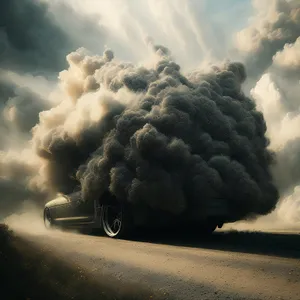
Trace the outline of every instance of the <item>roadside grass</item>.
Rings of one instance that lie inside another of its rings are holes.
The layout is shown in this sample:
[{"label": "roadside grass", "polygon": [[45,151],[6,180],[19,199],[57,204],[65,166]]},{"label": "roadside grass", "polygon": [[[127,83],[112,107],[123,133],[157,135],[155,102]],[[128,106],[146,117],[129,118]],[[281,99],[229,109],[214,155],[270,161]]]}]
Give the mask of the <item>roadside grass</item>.
[{"label": "roadside grass", "polygon": [[4,224],[0,224],[0,300],[7,300],[81,300],[122,300],[171,299],[166,295],[155,294],[136,285],[130,285],[120,288],[117,280],[109,279],[104,276],[100,279],[94,280],[88,272],[75,266],[69,266],[61,259],[47,249],[43,248],[37,248],[16,235]]}]

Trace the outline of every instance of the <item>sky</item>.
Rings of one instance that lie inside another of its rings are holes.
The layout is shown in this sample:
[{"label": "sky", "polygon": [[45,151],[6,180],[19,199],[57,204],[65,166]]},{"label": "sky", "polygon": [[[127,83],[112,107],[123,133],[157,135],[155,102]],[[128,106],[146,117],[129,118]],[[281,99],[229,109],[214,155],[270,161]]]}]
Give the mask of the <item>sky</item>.
[{"label": "sky", "polygon": [[[136,47],[140,48],[145,35],[149,35],[156,40],[173,49],[174,55],[189,67],[193,66],[196,60],[202,59],[204,55],[211,55],[215,58],[223,59],[224,57],[217,48],[222,48],[222,52],[230,50],[232,35],[247,25],[248,19],[253,13],[251,0],[228,0],[220,1],[216,0],[188,1],[175,0],[171,1],[150,0],[140,1],[135,0],[127,1],[87,0],[83,1],[73,0],[54,1],[42,0],[48,3],[57,21],[62,27],[69,26],[64,24],[65,17],[59,13],[63,2],[79,14],[93,16],[95,22],[107,32],[106,40],[109,47],[113,48],[120,58],[131,60],[144,58]],[[82,42],[84,46],[95,52],[102,46],[99,42],[87,41],[89,33],[87,32]],[[135,49],[125,49],[126,43],[134,45]],[[188,57],[183,57],[185,52]],[[190,53],[186,53],[187,47]],[[118,51],[119,46],[122,50]],[[136,43],[132,44],[135,39]]]}]

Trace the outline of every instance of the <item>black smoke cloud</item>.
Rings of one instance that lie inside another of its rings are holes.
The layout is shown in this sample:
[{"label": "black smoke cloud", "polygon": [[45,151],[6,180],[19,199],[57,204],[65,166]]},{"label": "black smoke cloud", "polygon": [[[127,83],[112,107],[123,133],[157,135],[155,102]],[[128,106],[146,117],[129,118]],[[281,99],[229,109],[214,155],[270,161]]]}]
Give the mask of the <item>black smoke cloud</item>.
[{"label": "black smoke cloud", "polygon": [[[267,150],[270,141],[265,137],[266,127],[263,115],[257,110],[254,102],[243,94],[242,85],[246,78],[246,71],[242,63],[228,63],[219,67],[214,67],[207,73],[196,71],[186,75],[182,73],[178,64],[171,59],[169,50],[164,47],[152,47],[158,56],[154,68],[147,68],[117,61],[110,50],[106,51],[102,57],[84,55],[81,50],[68,55],[69,70],[62,72],[61,77],[71,98],[68,109],[64,110],[62,104],[47,115],[41,117],[41,123],[35,127],[33,140],[37,153],[44,159],[45,183],[54,191],[71,192],[80,182],[84,201],[92,201],[100,198],[108,190],[122,201],[127,201],[137,206],[166,212],[175,216],[187,215],[197,219],[204,216],[217,199],[222,210],[228,212],[230,220],[239,220],[251,216],[269,213],[276,205],[278,198],[278,193],[273,183],[269,168],[273,160],[273,154]],[[90,104],[90,110],[82,108],[82,104],[89,100],[93,92],[98,101]],[[101,110],[101,117],[91,120],[89,111]],[[72,131],[68,125],[74,112],[72,123]],[[72,73],[77,74],[75,81]],[[82,78],[78,80],[78,71]]]}]

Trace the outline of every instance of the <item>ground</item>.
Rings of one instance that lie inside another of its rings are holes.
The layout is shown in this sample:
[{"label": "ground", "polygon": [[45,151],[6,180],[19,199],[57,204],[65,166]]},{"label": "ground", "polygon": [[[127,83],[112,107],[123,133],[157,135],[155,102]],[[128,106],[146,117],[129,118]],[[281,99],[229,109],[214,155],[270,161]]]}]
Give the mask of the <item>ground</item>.
[{"label": "ground", "polygon": [[[134,299],[139,296],[143,299],[238,299],[256,300],[263,299],[283,299],[300,300],[300,236],[298,232],[286,233],[276,233],[236,231],[218,231],[209,238],[191,237],[174,232],[166,236],[162,234],[144,235],[133,240],[115,240],[99,236],[56,231],[47,232],[32,225],[32,229],[24,228],[16,228],[18,254],[24,255],[24,246],[31,254],[32,259],[36,259],[40,262],[45,258],[52,271],[46,271],[47,275],[42,282],[36,284],[48,287],[55,281],[69,291],[74,298],[58,297],[54,299],[83,299],[88,300],[97,295],[98,299]],[[116,292],[115,298],[99,298],[103,291],[108,291],[105,295]]]},{"label": "ground", "polygon": [[[20,236],[16,235],[4,225],[0,223],[0,289],[3,300],[70,300],[68,299],[79,300],[117,300],[162,299],[160,296],[152,294],[148,291],[142,289],[138,286],[128,285],[120,293],[117,287],[119,283],[112,279],[109,280],[101,275],[102,283],[100,277],[96,282],[86,269],[76,265],[72,266],[54,253],[46,246],[38,246],[25,240]],[[163,299],[170,299],[164,296]]]}]

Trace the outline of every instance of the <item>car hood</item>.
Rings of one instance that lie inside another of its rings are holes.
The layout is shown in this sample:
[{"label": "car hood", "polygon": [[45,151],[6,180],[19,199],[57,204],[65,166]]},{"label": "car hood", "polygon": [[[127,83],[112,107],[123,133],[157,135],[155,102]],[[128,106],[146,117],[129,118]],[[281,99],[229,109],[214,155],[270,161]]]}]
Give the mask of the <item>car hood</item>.
[{"label": "car hood", "polygon": [[62,205],[67,203],[71,201],[69,200],[68,196],[64,195],[59,195],[58,197],[46,203],[45,207],[50,207]]}]

